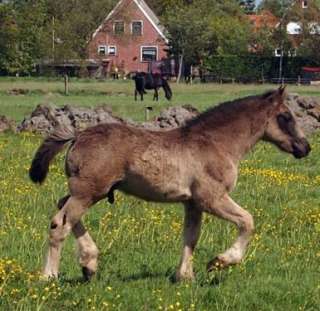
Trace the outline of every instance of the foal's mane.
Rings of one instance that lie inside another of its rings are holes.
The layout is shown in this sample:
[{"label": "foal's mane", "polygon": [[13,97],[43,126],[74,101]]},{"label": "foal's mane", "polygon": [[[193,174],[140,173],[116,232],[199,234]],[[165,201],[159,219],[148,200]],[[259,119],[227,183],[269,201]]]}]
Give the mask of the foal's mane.
[{"label": "foal's mane", "polygon": [[252,114],[262,109],[262,105],[258,105],[270,96],[276,93],[278,91],[269,91],[261,95],[248,96],[244,98],[237,99],[230,101],[222,103],[216,106],[210,108],[196,117],[192,119],[187,121],[183,128],[187,130],[197,126],[204,127],[207,125],[211,128],[217,127],[230,121],[235,119],[244,114],[251,112]]}]

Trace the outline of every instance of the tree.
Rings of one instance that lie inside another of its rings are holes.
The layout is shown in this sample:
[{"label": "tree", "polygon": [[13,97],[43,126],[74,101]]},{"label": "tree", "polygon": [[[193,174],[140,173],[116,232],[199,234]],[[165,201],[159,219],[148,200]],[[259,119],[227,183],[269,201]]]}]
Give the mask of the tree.
[{"label": "tree", "polygon": [[294,0],[262,0],[258,7],[258,11],[265,10],[267,10],[277,17],[281,18],[292,4]]},{"label": "tree", "polygon": [[243,49],[247,49],[247,41],[245,44],[245,32],[247,25],[239,7],[235,1],[229,0],[224,1],[214,0],[200,0],[186,5],[183,0],[178,1],[166,11],[162,20],[168,32],[170,49],[171,54],[175,55],[189,64],[198,64],[210,55],[229,53],[236,53]]}]

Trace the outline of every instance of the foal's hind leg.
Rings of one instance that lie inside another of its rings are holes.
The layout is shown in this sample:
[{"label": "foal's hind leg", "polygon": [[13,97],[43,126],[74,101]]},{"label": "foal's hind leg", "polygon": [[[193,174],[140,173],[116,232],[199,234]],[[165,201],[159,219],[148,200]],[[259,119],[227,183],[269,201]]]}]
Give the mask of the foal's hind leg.
[{"label": "foal's hind leg", "polygon": [[[97,269],[98,249],[96,245],[91,237],[88,232],[83,225],[81,221],[79,221],[73,226],[72,231],[77,241],[79,253],[79,260],[85,280],[89,280],[93,276]],[[58,205],[59,210],[64,206],[68,199],[69,199],[70,195],[68,195],[59,200]]]},{"label": "foal's hind leg", "polygon": [[176,273],[176,281],[185,280],[190,280],[194,279],[193,264],[192,259],[193,261],[192,255],[199,237],[201,225],[202,216],[202,212],[192,203],[186,203],[185,206],[184,232],[183,245],[183,250],[181,259],[179,267]]},{"label": "foal's hind leg", "polygon": [[81,199],[71,196],[66,202],[59,212],[53,217],[50,228],[49,237],[49,247],[48,251],[45,265],[44,270],[44,276],[48,278],[53,277],[58,277],[59,264],[62,245],[62,243],[71,230],[80,220],[83,215],[91,204],[90,200]]},{"label": "foal's hind leg", "polygon": [[205,204],[204,209],[208,212],[233,223],[238,227],[239,234],[236,240],[231,247],[221,254],[209,262],[207,267],[208,271],[218,268],[222,268],[231,265],[235,264],[240,263],[244,256],[254,230],[254,223],[253,218],[250,213],[243,209],[237,204],[226,194],[218,201],[212,201],[212,204]]}]

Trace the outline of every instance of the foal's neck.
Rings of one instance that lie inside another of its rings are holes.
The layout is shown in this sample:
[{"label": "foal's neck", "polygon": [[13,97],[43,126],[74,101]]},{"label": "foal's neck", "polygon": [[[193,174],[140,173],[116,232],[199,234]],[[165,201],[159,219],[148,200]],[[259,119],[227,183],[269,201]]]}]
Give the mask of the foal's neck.
[{"label": "foal's neck", "polygon": [[231,156],[234,162],[238,163],[254,146],[263,136],[267,123],[269,117],[270,107],[249,101],[249,102],[230,103],[229,106],[219,108],[209,111],[199,118],[199,122],[195,121],[193,125],[191,125],[189,130],[194,134],[203,136],[206,140],[210,140],[207,144],[213,143],[218,149]]}]

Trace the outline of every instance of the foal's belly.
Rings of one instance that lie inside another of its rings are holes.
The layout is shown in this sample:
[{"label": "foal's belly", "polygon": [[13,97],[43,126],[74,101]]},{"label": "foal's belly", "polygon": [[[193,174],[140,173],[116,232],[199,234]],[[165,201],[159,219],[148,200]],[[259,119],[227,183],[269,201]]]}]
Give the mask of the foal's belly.
[{"label": "foal's belly", "polygon": [[148,201],[161,202],[181,202],[189,200],[191,197],[191,191],[189,186],[185,183],[178,180],[167,180],[164,178],[149,179],[145,177],[136,175],[129,175],[126,179],[121,185],[119,189],[120,190],[128,194],[133,195]]}]

